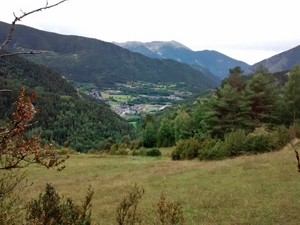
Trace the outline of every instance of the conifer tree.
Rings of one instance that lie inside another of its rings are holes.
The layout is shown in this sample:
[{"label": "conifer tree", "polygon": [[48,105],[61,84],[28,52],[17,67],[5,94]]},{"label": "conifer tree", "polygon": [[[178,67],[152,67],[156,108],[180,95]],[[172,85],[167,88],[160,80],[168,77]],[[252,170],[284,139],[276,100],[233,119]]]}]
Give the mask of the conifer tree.
[{"label": "conifer tree", "polygon": [[290,72],[288,81],[285,85],[283,89],[284,97],[283,95],[284,103],[284,110],[285,108],[284,119],[290,124],[296,122],[300,117],[300,67],[299,65],[295,65]]},{"label": "conifer tree", "polygon": [[253,78],[248,81],[245,90],[245,101],[249,101],[250,107],[249,116],[251,120],[248,125],[252,130],[257,127],[264,125],[268,125],[276,119],[274,115],[274,111],[277,105],[276,92],[276,85],[270,82],[270,79],[265,75],[261,73],[256,73]]}]

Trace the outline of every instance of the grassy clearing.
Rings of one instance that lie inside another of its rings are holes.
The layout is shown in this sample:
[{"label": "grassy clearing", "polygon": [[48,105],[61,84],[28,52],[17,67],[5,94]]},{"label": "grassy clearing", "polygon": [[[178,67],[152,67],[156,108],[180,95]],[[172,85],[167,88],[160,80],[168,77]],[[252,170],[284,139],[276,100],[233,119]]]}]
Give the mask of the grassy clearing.
[{"label": "grassy clearing", "polygon": [[111,97],[117,101],[119,102],[120,101],[129,101],[131,99],[131,95],[115,95],[104,93],[102,92],[101,94],[102,98],[107,98]]},{"label": "grassy clearing", "polygon": [[[36,197],[40,191],[44,189],[47,183],[52,183],[59,193],[67,197],[71,197],[79,201],[84,197],[87,187],[91,184],[95,190],[95,195],[93,201],[93,216],[99,224],[116,224],[115,215],[117,205],[126,192],[135,183],[141,185],[145,191],[140,207],[145,212],[145,216],[151,221],[156,204],[162,192],[171,200],[182,201],[186,224],[298,224],[300,220],[299,215],[300,199],[299,195],[300,178],[296,166],[296,161],[294,153],[289,147],[281,151],[252,156],[245,156],[221,161],[201,162],[197,160],[189,161],[172,161],[167,157],[156,158],[146,157],[125,157],[90,155],[73,155],[66,163],[67,168],[62,173],[33,166],[29,168],[30,172],[29,179],[34,184],[26,192],[25,200]],[[170,154],[171,148],[161,149],[164,155]]]}]

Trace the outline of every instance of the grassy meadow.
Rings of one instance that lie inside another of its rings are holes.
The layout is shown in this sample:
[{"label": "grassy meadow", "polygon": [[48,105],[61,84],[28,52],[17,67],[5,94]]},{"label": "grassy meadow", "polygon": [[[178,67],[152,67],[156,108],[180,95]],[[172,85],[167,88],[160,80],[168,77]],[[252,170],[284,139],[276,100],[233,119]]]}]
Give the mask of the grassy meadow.
[{"label": "grassy meadow", "polygon": [[300,206],[300,175],[297,171],[295,154],[291,148],[287,147],[279,152],[273,152],[259,155],[245,156],[219,161],[201,162],[197,160],[189,161],[172,161],[168,156],[173,148],[161,149],[164,154],[161,158],[124,156],[88,155],[73,155],[66,161],[66,170],[59,172],[34,166],[29,167],[29,181],[34,183],[27,191],[24,197],[26,201],[33,197],[37,197],[40,191],[45,189],[46,183],[51,183],[62,196],[71,197],[79,203],[83,200],[88,186],[92,185],[95,191],[92,203],[93,217],[94,224],[116,224],[115,214],[118,203],[131,187],[136,183],[145,189],[145,193],[139,206],[145,217],[149,221],[153,221],[158,200],[163,193],[169,200],[182,202],[186,224],[299,224],[300,220],[299,210]]},{"label": "grassy meadow", "polygon": [[121,95],[109,94],[101,92],[102,99],[103,98],[107,98],[111,97],[115,100],[119,102],[120,101],[129,101],[131,99],[131,95]]}]

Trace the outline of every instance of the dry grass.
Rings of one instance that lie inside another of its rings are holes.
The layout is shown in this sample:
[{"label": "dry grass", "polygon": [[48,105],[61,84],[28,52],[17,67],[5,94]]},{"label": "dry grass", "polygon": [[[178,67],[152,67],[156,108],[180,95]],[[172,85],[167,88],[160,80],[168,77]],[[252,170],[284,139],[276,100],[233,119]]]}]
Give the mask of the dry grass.
[{"label": "dry grass", "polygon": [[29,168],[30,172],[29,179],[34,183],[32,187],[28,189],[24,200],[28,200],[32,197],[36,197],[40,191],[44,189],[47,183],[52,183],[59,193],[67,197],[71,197],[78,201],[82,200],[90,183],[96,191],[93,200],[93,217],[97,224],[116,224],[116,207],[126,192],[136,183],[143,187],[145,191],[140,207],[148,220],[152,220],[155,207],[162,193],[170,200],[180,201],[183,205],[184,214],[187,224],[298,224],[300,220],[298,215],[300,206],[300,175],[297,171],[294,152],[290,148],[286,148],[281,151],[252,156],[245,156],[221,161],[203,162],[196,160],[175,162],[166,157],[160,159],[143,157],[122,157],[83,155],[72,156],[66,163],[66,171],[60,172],[34,167]]}]

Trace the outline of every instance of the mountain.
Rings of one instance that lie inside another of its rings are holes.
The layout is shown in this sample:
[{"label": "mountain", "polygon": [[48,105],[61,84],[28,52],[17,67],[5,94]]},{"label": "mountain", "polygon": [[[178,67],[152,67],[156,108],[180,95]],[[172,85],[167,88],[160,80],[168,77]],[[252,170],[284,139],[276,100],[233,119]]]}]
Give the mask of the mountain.
[{"label": "mountain", "polygon": [[[222,78],[226,77],[229,73],[229,69],[238,66],[240,66],[243,71],[250,66],[249,65],[241,61],[236,60],[216,51],[211,51],[207,50],[201,51],[194,51],[183,45],[175,41],[165,42],[157,41],[152,42],[146,42],[148,43],[137,42],[115,43],[120,46],[135,52],[138,52],[152,58],[158,58],[173,59],[177,61],[187,63],[196,67],[205,74],[213,79],[217,79],[213,75],[217,76],[218,78]],[[213,74],[208,74],[207,70],[211,73]]]},{"label": "mountain", "polygon": [[[33,61],[50,67],[58,71],[69,80],[78,84],[87,84],[96,85],[99,89],[107,87],[113,86],[117,83],[125,83],[129,81],[141,81],[155,83],[161,82],[172,83],[185,83],[189,85],[196,86],[201,90],[213,88],[218,84],[207,77],[200,72],[183,63],[178,63],[177,61],[168,59],[152,59],[141,54],[132,52],[116,45],[95,39],[69,35],[62,35],[43,31],[20,25],[15,27],[12,40],[6,48],[13,52],[23,50],[29,51],[36,50],[43,50],[48,52],[45,54],[41,54],[37,57],[28,58]],[[9,30],[9,25],[0,21],[0,42],[3,42]]]},{"label": "mountain", "polygon": [[84,152],[90,149],[96,149],[110,137],[115,140],[119,140],[125,135],[130,135],[133,139],[135,136],[133,127],[106,106],[99,101],[96,101],[83,94],[79,94],[75,88],[64,78],[57,72],[42,65],[38,65],[18,56],[0,58],[0,90],[5,89],[13,90],[10,92],[4,92],[0,93],[0,125],[3,126],[8,123],[14,110],[13,104],[16,100],[21,86],[25,86],[27,94],[33,91],[40,96],[35,101],[35,107],[38,111],[35,118],[34,123],[29,129],[27,133],[29,136],[41,133],[41,138],[43,143],[54,140],[57,144],[61,146],[68,141],[70,147],[80,152]]},{"label": "mountain", "polygon": [[300,64],[300,45],[296,47],[266,59],[253,65],[246,70],[245,69],[245,74],[248,74],[252,72],[258,65],[262,65],[268,69],[269,71],[273,73],[281,71],[289,70],[296,64]]}]

